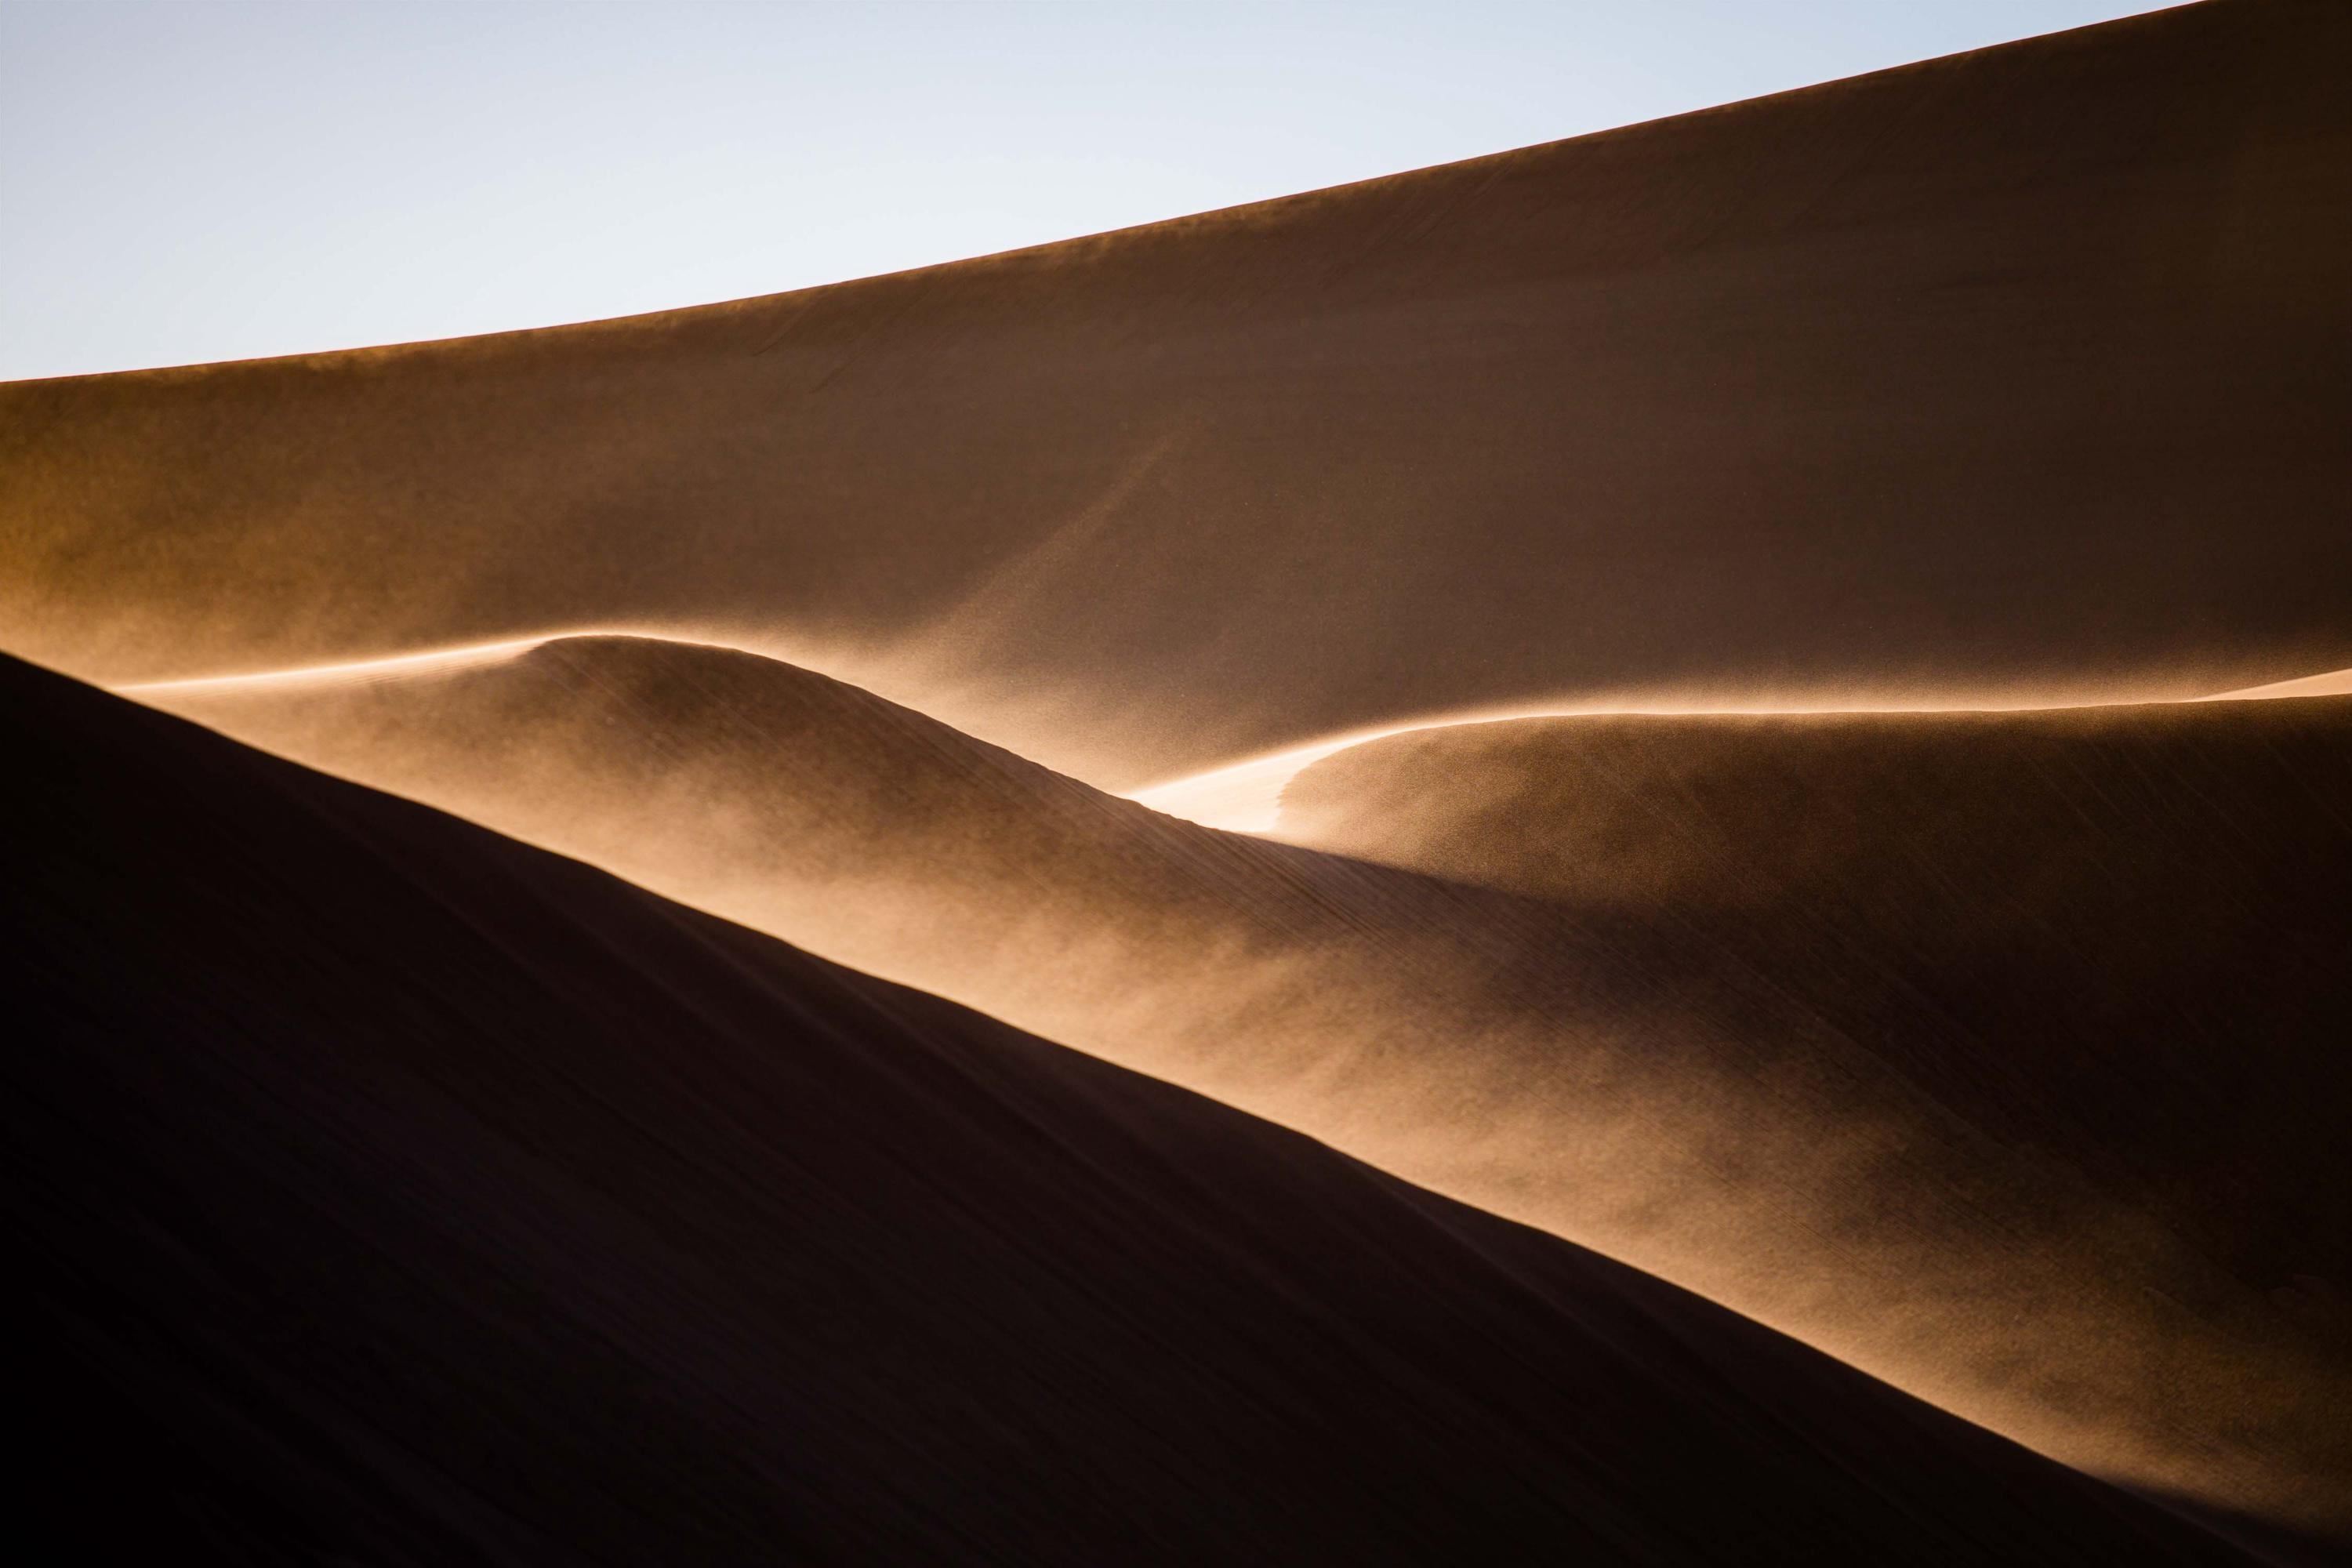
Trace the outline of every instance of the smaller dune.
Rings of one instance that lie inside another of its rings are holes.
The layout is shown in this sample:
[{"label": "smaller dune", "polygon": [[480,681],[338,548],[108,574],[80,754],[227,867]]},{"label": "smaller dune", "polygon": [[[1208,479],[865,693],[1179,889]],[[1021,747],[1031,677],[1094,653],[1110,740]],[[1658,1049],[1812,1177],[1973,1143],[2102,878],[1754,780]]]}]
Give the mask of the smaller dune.
[{"label": "smaller dune", "polygon": [[1974,1124],[2086,1163],[2305,1311],[2337,1320],[2352,1306],[2352,1189],[2340,1180],[2337,1121],[2352,1093],[2343,967],[2352,931],[2352,700],[2283,700],[1984,713],[1587,716],[1424,728],[1344,750],[1299,772],[1283,794],[1278,830],[1287,841],[1549,902],[1677,921],[1781,980]]}]

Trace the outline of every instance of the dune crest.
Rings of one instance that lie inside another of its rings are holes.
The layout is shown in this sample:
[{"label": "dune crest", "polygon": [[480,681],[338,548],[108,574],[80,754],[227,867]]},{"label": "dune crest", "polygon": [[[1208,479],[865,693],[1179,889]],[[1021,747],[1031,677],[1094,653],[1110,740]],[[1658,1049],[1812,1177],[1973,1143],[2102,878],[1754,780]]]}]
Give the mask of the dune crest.
[{"label": "dune crest", "polygon": [[[1280,829],[1283,792],[1304,770],[1342,751],[1418,731],[1519,721],[1643,716],[1670,717],[1803,716],[1843,712],[1896,715],[1923,713],[2027,711],[2050,709],[2045,701],[1984,704],[1927,701],[1903,708],[1854,704],[1690,706],[1640,704],[1622,706],[1595,701],[1425,717],[1394,725],[1328,737],[1124,793],[1124,797],[1172,816],[1226,831],[1275,835]],[[2180,700],[2224,701],[2352,694],[2352,668]],[[2143,705],[2120,699],[2080,707]]]},{"label": "dune crest", "polygon": [[113,689],[138,700],[171,700],[174,697],[200,700],[209,695],[230,695],[248,691],[387,679],[453,671],[524,653],[565,633],[313,665],[123,684]]}]

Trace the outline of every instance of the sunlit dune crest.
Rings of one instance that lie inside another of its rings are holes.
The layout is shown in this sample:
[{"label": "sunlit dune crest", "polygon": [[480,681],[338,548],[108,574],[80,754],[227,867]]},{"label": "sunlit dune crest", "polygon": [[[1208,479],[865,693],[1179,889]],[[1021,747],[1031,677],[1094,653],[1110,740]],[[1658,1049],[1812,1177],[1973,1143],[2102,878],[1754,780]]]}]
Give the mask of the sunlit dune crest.
[{"label": "sunlit dune crest", "polygon": [[[1276,831],[1283,790],[1305,768],[1344,749],[1423,730],[1537,719],[1622,715],[1796,715],[1833,712],[2023,711],[2047,705],[2018,702],[2002,705],[1978,704],[1839,707],[1817,703],[1801,706],[1554,706],[1478,711],[1370,729],[1297,746],[1123,794],[1123,797],[1165,814],[1223,831],[1262,835]],[[519,655],[562,637],[644,635],[618,628],[580,627],[532,637],[328,664],[116,685],[118,693],[144,698],[224,696],[313,683],[364,682],[447,673]],[[2217,701],[2352,693],[2352,669],[2323,673],[2187,700]]]},{"label": "sunlit dune crest", "polygon": [[[1200,773],[1124,793],[1124,797],[1160,812],[1226,831],[1265,835],[1277,829],[1284,789],[1305,769],[1344,750],[1405,734],[1458,725],[1502,723],[1530,720],[1633,716],[1801,716],[1837,713],[2018,712],[2103,706],[2135,706],[2151,700],[2118,697],[2104,702],[1981,702],[1839,705],[1817,701],[1795,705],[1562,705],[1462,713],[1354,732],[1205,771]],[[2176,698],[2171,700],[2216,701],[2352,694],[2352,669],[2327,672],[2205,697]]]},{"label": "sunlit dune crest", "polygon": [[497,660],[540,646],[560,633],[364,659],[232,674],[129,683],[112,689],[126,695],[156,696],[176,693],[192,697],[316,683],[363,682],[450,671]]},{"label": "sunlit dune crest", "polygon": [[1349,737],[1279,752],[1126,794],[1126,798],[1161,813],[1213,828],[1250,835],[1272,832],[1278,817],[1280,794],[1297,773],[1314,762],[1390,731]]}]

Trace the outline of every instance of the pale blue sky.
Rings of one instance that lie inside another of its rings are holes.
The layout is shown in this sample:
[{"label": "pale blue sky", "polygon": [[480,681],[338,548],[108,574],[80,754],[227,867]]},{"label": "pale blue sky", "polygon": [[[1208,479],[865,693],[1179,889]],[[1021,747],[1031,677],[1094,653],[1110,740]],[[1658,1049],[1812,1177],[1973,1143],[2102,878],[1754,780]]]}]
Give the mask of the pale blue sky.
[{"label": "pale blue sky", "polygon": [[2118,0],[1561,0],[1552,4],[1009,4],[350,3],[0,0],[0,380],[257,356],[549,324],[760,294],[1032,244],[1525,145],[2151,8]]}]

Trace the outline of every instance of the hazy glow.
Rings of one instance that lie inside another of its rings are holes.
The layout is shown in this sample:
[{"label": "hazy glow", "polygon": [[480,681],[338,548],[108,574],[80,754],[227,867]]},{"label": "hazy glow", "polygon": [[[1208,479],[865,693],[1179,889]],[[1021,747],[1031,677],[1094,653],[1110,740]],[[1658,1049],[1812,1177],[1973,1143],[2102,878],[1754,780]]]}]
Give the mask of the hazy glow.
[{"label": "hazy glow", "polygon": [[[1277,826],[1282,792],[1306,768],[1343,750],[1401,734],[1461,724],[1631,713],[1670,715],[1804,713],[1832,711],[2023,711],[2044,706],[2105,706],[2126,704],[2145,699],[2120,698],[2104,700],[2072,699],[2064,702],[1864,704],[1847,706],[1816,701],[1802,704],[1605,705],[1593,703],[1473,711],[1359,731],[1245,760],[1128,793],[1123,796],[1149,808],[1206,826],[1239,833],[1269,834]],[[2212,701],[2352,694],[2352,668],[2325,673],[2193,699]]]},{"label": "hazy glow", "polygon": [[745,297],[1030,245],[1543,142],[2149,9],[2126,0],[1821,0],[1446,5],[887,5],[409,4],[397,6],[82,3],[0,8],[0,379],[80,374],[478,333]]},{"label": "hazy glow", "polygon": [[247,673],[126,684],[112,689],[120,692],[146,694],[177,692],[194,695],[314,682],[369,681],[452,670],[488,662],[532,648],[565,633],[550,633],[542,636],[367,659]]},{"label": "hazy glow", "polygon": [[2264,700],[2335,695],[2352,695],[2352,668],[2217,694],[2204,700]]},{"label": "hazy glow", "polygon": [[[1250,758],[1124,794],[1123,797],[1169,816],[1224,831],[1270,835],[1277,826],[1282,792],[1306,768],[1345,749],[1409,732],[1461,724],[1610,714],[1796,713],[1843,710],[1834,704],[1816,702],[1801,705],[1562,705],[1478,710],[1360,730]],[[574,627],[526,637],[365,659],[261,671],[120,685],[112,689],[142,695],[176,693],[198,697],[318,682],[363,682],[453,671],[517,655],[561,637],[640,634],[612,627]],[[2212,701],[2352,694],[2352,670],[2336,670],[2192,700]],[[2025,710],[2038,704],[1920,704],[1904,707],[1860,706],[1856,711],[1936,711],[1954,709]]]}]

